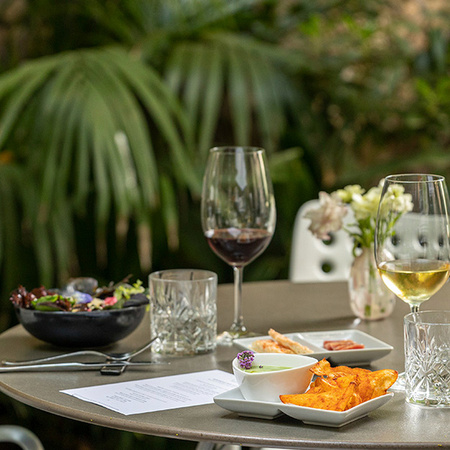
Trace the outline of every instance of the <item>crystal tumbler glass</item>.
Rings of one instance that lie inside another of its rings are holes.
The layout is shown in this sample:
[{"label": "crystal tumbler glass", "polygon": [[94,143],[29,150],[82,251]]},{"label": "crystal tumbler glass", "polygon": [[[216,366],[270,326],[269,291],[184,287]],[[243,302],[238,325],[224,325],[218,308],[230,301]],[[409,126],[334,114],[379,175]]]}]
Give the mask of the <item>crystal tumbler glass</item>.
[{"label": "crystal tumbler glass", "polygon": [[405,344],[405,371],[406,379],[405,390],[407,402],[418,405],[432,407],[450,407],[450,311],[423,311],[409,314],[404,318]]},{"label": "crystal tumbler glass", "polygon": [[150,318],[152,336],[158,336],[151,349],[155,352],[165,355],[187,355],[210,352],[216,347],[217,327],[217,309],[216,305],[217,285],[217,275],[211,271],[192,269],[174,269],[155,272],[149,275],[149,282],[151,313]]}]

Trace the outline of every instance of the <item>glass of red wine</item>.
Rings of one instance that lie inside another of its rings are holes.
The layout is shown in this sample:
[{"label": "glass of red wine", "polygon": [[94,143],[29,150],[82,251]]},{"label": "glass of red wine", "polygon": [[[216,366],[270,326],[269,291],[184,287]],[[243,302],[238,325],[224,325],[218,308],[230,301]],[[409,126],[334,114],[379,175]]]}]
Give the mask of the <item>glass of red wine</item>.
[{"label": "glass of red wine", "polygon": [[233,268],[234,274],[234,319],[231,328],[218,336],[218,343],[226,345],[232,343],[234,339],[250,335],[244,324],[242,309],[242,290],[243,268],[260,255],[268,246],[274,233],[276,221],[276,209],[271,179],[269,173],[264,149],[256,147],[214,147],[210,151],[203,182],[201,213],[203,231],[210,247],[217,255]]}]

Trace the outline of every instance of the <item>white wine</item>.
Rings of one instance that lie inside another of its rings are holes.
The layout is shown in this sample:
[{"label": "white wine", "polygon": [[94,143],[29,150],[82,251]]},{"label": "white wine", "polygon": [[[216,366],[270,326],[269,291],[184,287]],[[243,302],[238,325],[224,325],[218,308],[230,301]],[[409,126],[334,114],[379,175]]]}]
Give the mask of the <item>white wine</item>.
[{"label": "white wine", "polygon": [[450,263],[438,260],[401,260],[384,262],[380,264],[378,268],[381,276],[384,282],[389,289],[402,300],[412,305],[417,305],[427,300],[443,286],[448,278],[450,270]]}]

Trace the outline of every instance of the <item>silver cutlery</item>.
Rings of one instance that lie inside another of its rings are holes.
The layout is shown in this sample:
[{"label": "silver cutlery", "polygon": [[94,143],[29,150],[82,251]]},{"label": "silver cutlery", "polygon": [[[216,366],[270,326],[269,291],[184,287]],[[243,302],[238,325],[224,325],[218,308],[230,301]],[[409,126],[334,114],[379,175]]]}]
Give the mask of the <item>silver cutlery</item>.
[{"label": "silver cutlery", "polygon": [[[107,361],[104,366],[100,368],[100,373],[101,375],[114,376],[118,376],[125,372],[127,365],[118,365],[116,364],[112,361]],[[130,361],[130,358],[125,361]]]},{"label": "silver cutlery", "polygon": [[118,376],[120,375],[126,370],[127,366],[125,365],[120,365],[120,366],[110,362],[107,362],[104,366],[100,368],[100,371],[101,375],[112,376]]},{"label": "silver cutlery", "polygon": [[[106,366],[104,362],[67,362],[63,363],[33,364],[14,366],[0,366],[0,373],[27,371],[33,372],[40,371],[53,371],[76,370],[94,370],[101,369]],[[160,364],[168,364],[168,363],[156,361],[143,361],[139,362],[119,361],[120,362],[111,363],[111,367],[123,368],[130,367],[142,367]]]},{"label": "silver cutlery", "polygon": [[81,350],[43,358],[23,361],[3,361],[0,363],[4,366],[12,366],[16,367],[26,365],[34,365],[71,357],[86,356],[98,356],[103,358],[107,361],[116,362],[126,361],[131,359],[149,349],[156,338],[156,336],[142,347],[133,351],[121,353],[110,353],[110,354],[94,350]]}]

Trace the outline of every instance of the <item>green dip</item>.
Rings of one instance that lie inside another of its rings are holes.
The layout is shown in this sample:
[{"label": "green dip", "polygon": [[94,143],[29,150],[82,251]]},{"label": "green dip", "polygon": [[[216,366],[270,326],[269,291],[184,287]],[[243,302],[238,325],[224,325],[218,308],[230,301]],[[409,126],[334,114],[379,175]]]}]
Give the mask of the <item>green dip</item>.
[{"label": "green dip", "polygon": [[268,372],[279,371],[293,368],[291,367],[275,366],[265,365],[263,366],[259,367],[253,367],[250,369],[246,369],[243,371],[250,373],[259,373]]}]

